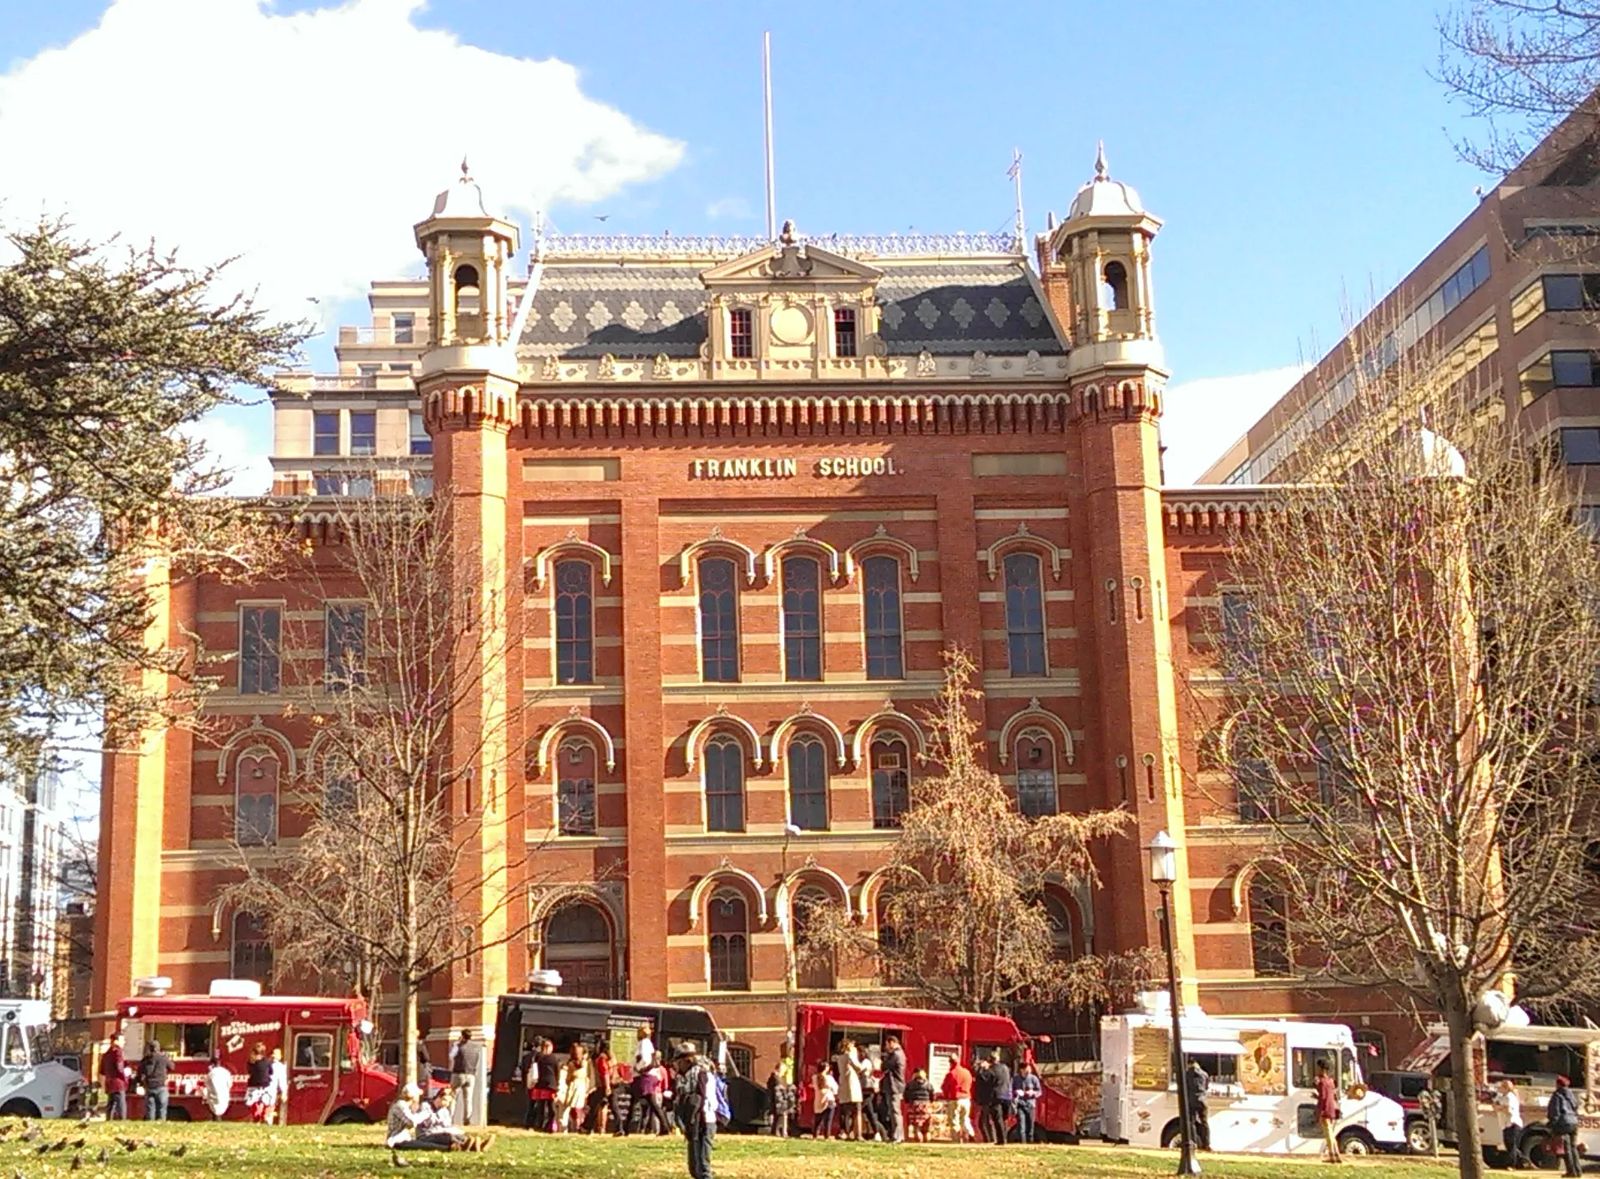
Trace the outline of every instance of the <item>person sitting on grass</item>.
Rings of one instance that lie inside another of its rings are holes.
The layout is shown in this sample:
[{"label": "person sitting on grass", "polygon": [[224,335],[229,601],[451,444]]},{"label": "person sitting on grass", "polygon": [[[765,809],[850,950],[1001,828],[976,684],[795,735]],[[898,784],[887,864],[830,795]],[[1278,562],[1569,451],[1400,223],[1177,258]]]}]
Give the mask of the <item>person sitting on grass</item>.
[{"label": "person sitting on grass", "polygon": [[[423,1104],[421,1088],[414,1083],[407,1083],[402,1089],[399,1096],[390,1109],[386,1125],[386,1145],[392,1152],[416,1150],[448,1151],[454,1148],[455,1140],[452,1134],[442,1131],[429,1131],[422,1128],[433,1118],[433,1111]],[[396,1158],[395,1165],[401,1165]]]},{"label": "person sitting on grass", "polygon": [[905,1130],[908,1139],[924,1143],[928,1142],[928,1132],[932,1111],[934,1092],[925,1070],[919,1068],[914,1073],[904,1089],[904,1108]]},{"label": "person sitting on grass", "polygon": [[493,1141],[493,1135],[476,1135],[454,1124],[453,1118],[454,1100],[454,1090],[442,1087],[430,1106],[422,1106],[423,1119],[417,1128],[419,1135],[447,1135],[455,1149],[478,1152],[488,1149]]}]

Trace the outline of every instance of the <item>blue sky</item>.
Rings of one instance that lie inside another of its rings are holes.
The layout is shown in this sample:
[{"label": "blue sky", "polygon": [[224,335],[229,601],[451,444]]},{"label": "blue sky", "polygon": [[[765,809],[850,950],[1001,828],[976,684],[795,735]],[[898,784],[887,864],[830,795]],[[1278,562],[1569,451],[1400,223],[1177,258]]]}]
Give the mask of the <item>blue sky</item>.
[{"label": "blue sky", "polygon": [[[105,1],[9,2],[0,13],[11,91],[0,77],[0,141],[35,108],[59,109],[33,58],[61,46],[81,66],[148,55],[147,70],[78,69],[71,77],[102,77],[82,116],[98,123],[108,103],[171,103],[178,143],[150,128],[147,154],[134,156],[124,129],[114,145],[131,190],[171,184],[208,195],[203,211],[222,222],[202,233],[196,216],[161,225],[160,210],[128,209],[128,228],[180,235],[182,245],[267,259],[296,279],[291,227],[380,213],[365,253],[328,278],[306,266],[304,287],[320,304],[280,300],[286,310],[360,321],[359,279],[415,269],[410,229],[463,151],[473,152],[488,195],[523,220],[539,206],[561,230],[756,232],[762,228],[759,38],[773,32],[779,213],[811,231],[998,230],[1011,222],[1010,151],[1022,148],[1028,228],[1036,232],[1090,174],[1096,140],[1105,139],[1113,175],[1134,184],[1166,224],[1156,250],[1157,312],[1179,402],[1189,382],[1207,378],[1202,396],[1167,439],[1196,468],[1251,422],[1294,366],[1339,338],[1348,305],[1401,278],[1469,209],[1482,176],[1456,158],[1450,137],[1466,128],[1436,81],[1435,9],[1430,3],[1347,0],[1341,4],[1144,2],[783,4],[737,3],[539,5],[501,0],[360,0],[347,4],[245,0],[122,0],[107,18],[98,57],[83,37],[106,13]],[[239,108],[240,136],[264,141],[231,166],[263,171],[230,176],[211,148],[236,136],[228,123],[184,143],[195,95],[206,108]],[[628,125],[570,149],[540,147],[553,129],[595,121],[604,108]],[[556,59],[574,68],[570,91],[547,96],[514,61]],[[152,75],[183,75],[186,53],[204,64],[193,95],[148,96]],[[69,181],[62,191],[27,189],[0,212],[78,198]],[[336,28],[341,12],[384,13],[384,34]],[[412,33],[438,31],[489,55],[442,54]],[[435,108],[434,134],[406,136],[421,103]],[[416,85],[377,85],[388,55]],[[91,224],[116,223],[119,207],[103,193]],[[259,450],[261,417],[234,417]],[[70,146],[76,138],[69,114],[53,138]],[[299,101],[274,129],[274,103]],[[338,82],[358,62],[371,74]],[[77,187],[100,187],[79,168]],[[325,341],[311,355],[326,366]]]}]

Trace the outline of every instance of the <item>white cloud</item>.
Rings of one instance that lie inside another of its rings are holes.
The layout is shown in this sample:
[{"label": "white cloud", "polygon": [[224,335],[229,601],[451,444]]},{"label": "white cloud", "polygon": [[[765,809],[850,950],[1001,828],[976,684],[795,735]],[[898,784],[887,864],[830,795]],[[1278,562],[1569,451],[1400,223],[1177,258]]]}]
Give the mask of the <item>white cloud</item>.
[{"label": "white cloud", "polygon": [[706,206],[705,215],[710,220],[750,220],[753,215],[749,202],[744,197],[733,196],[717,199]]},{"label": "white cloud", "polygon": [[1166,483],[1179,486],[1191,484],[1238,439],[1307,371],[1307,366],[1295,365],[1264,371],[1181,382],[1167,387],[1162,422],[1162,439],[1167,448],[1164,455]]},{"label": "white cloud", "polygon": [[272,474],[269,458],[271,443],[271,415],[262,406],[217,410],[187,427],[184,433],[204,445],[206,458],[201,464],[205,470],[214,470],[227,477],[227,484],[218,489],[220,493],[242,496],[262,495],[270,490]]},{"label": "white cloud", "polygon": [[683,148],[583,94],[577,70],[562,61],[521,59],[463,44],[450,32],[421,29],[413,22],[422,0],[354,0],[291,14],[277,13],[268,0],[114,0],[95,29],[13,67],[0,82],[0,218],[24,223],[41,213],[67,212],[87,233],[153,237],[198,264],[240,254],[238,280],[258,285],[274,312],[299,319],[315,311],[306,299],[359,296],[370,279],[419,270],[411,226],[428,214],[434,194],[454,179],[465,153],[493,211],[525,217],[538,208],[591,202],[675,167]]}]

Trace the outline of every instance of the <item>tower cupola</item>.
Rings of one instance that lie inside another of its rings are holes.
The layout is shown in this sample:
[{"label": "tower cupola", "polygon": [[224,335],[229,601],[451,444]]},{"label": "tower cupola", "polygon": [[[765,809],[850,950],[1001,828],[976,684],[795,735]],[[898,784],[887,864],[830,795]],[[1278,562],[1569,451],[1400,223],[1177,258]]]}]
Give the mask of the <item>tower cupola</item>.
[{"label": "tower cupola", "polygon": [[1108,365],[1136,365],[1161,369],[1164,363],[1155,330],[1149,247],[1163,223],[1146,211],[1137,191],[1129,184],[1112,178],[1102,143],[1098,148],[1094,174],[1077,192],[1064,219],[1039,240],[1040,265],[1053,303],[1070,334],[1069,371],[1080,372]]},{"label": "tower cupola", "polygon": [[509,338],[514,314],[509,298],[508,272],[519,243],[518,226],[487,212],[480,187],[463,159],[460,179],[436,197],[431,215],[415,226],[415,240],[427,260],[429,284],[429,349],[422,356],[422,371],[443,367],[475,367],[515,371],[515,342]]}]

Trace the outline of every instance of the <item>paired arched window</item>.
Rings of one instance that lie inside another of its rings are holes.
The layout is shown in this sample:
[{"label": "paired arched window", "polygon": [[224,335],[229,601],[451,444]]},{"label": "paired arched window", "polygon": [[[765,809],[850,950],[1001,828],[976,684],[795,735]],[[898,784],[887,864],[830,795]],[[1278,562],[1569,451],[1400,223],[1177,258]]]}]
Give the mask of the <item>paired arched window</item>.
[{"label": "paired arched window", "polygon": [[1074,956],[1074,930],[1071,912],[1063,899],[1046,891],[1042,896],[1041,904],[1050,929],[1052,942],[1056,956],[1062,959],[1069,959]]},{"label": "paired arched window", "polygon": [[1355,808],[1356,799],[1351,786],[1349,771],[1339,744],[1327,730],[1318,730],[1313,742],[1318,802],[1321,807],[1341,817],[1349,817]]},{"label": "paired arched window", "polygon": [[874,827],[880,829],[898,828],[909,805],[909,750],[905,739],[895,733],[883,733],[873,738],[870,749],[872,810]]},{"label": "paired arched window", "polygon": [[826,989],[835,986],[835,964],[833,955],[824,948],[813,944],[812,930],[820,912],[829,902],[828,894],[814,884],[800,888],[794,899],[792,907],[792,924],[795,952],[795,985],[804,989]]},{"label": "paired arched window", "polygon": [[828,792],[829,778],[825,745],[817,736],[808,733],[797,736],[789,742],[786,754],[788,780],[790,823],[802,830],[826,830],[828,826]]},{"label": "paired arched window", "polygon": [[256,980],[266,987],[271,983],[273,968],[273,952],[264,921],[253,913],[239,912],[234,915],[231,926],[230,969],[232,978]]},{"label": "paired arched window", "polygon": [[724,557],[702,557],[698,563],[699,613],[702,677],[706,682],[737,682],[739,678],[738,594],[735,562]]},{"label": "paired arched window", "polygon": [[704,780],[707,831],[719,832],[742,832],[745,828],[744,785],[745,749],[734,737],[724,735],[713,738],[706,744],[702,759]]},{"label": "paired arched window", "polygon": [[741,893],[730,889],[716,892],[709,901],[707,917],[710,987],[714,990],[749,990],[749,932],[748,907]]},{"label": "paired arched window", "polygon": [[1230,758],[1236,786],[1238,815],[1241,822],[1254,823],[1269,821],[1278,815],[1278,801],[1275,778],[1271,762],[1263,755],[1254,731],[1245,720],[1234,726],[1231,738]]},{"label": "paired arched window", "polygon": [[822,679],[821,586],[821,565],[814,557],[790,556],[782,561],[782,615],[785,679],[792,681],[817,681]]},{"label": "paired arched window", "polygon": [[901,942],[892,917],[892,892],[886,888],[879,891],[874,904],[874,914],[876,929],[876,938],[880,957],[882,982],[888,985],[897,985],[901,981],[895,965]]},{"label": "paired arched window", "polygon": [[904,677],[903,626],[900,581],[900,562],[891,556],[868,556],[862,563],[867,679],[900,679]]},{"label": "paired arched window", "polygon": [[1257,977],[1284,977],[1293,973],[1287,925],[1287,899],[1281,888],[1273,880],[1258,873],[1252,877],[1248,892],[1248,900],[1252,963]]},{"label": "paired arched window", "polygon": [[1020,812],[1026,817],[1038,817],[1057,813],[1058,809],[1055,743],[1048,733],[1039,728],[1027,728],[1016,737],[1015,753],[1017,806]]},{"label": "paired arched window", "polygon": [[357,789],[357,781],[353,772],[342,768],[328,772],[323,785],[323,813],[325,818],[336,818],[349,815],[356,809]]},{"label": "paired arched window", "polygon": [[554,598],[556,653],[556,683],[561,684],[588,684],[594,682],[593,657],[593,567],[587,560],[569,559],[556,562],[554,574]]},{"label": "paired arched window", "polygon": [[594,747],[587,739],[574,737],[562,741],[557,754],[557,797],[559,834],[569,836],[589,836],[597,833],[596,781],[598,776],[598,755]]},{"label": "paired arched window", "polygon": [[235,839],[240,845],[261,846],[275,844],[277,836],[280,761],[271,750],[257,747],[242,752],[235,761]]},{"label": "paired arched window", "polygon": [[1016,552],[1004,557],[1004,584],[1009,667],[1012,677],[1043,676],[1047,670],[1041,558],[1035,553]]},{"label": "paired arched window", "polygon": [[546,920],[543,941],[543,966],[558,970],[562,976],[562,992],[590,998],[612,998],[616,991],[613,982],[613,948],[610,922],[596,904],[579,900],[562,906]]}]

